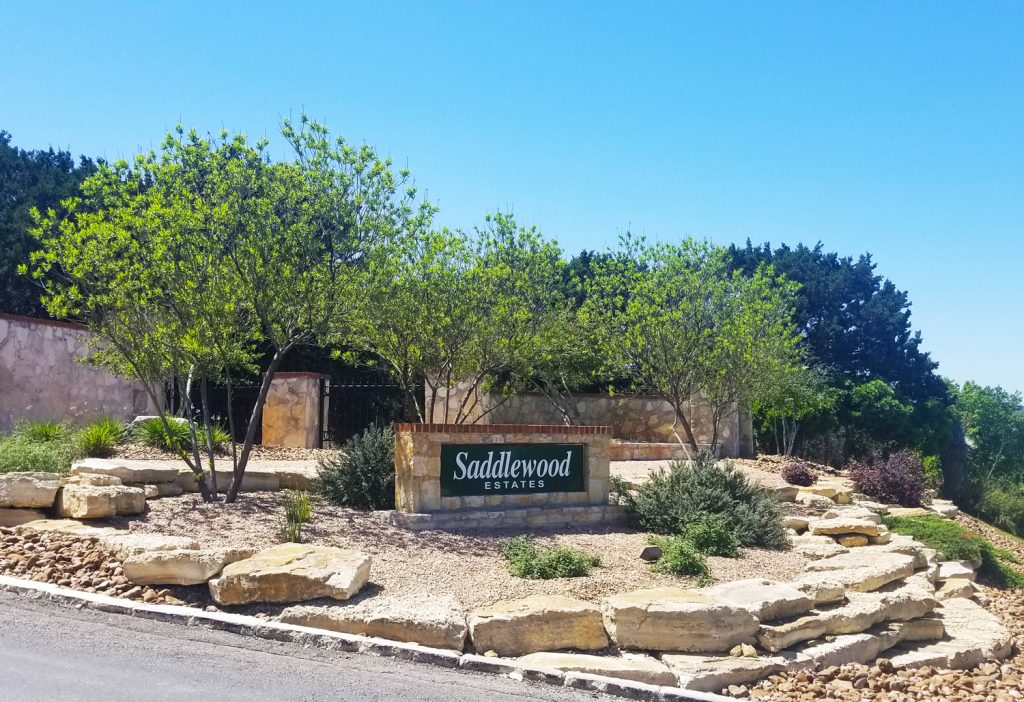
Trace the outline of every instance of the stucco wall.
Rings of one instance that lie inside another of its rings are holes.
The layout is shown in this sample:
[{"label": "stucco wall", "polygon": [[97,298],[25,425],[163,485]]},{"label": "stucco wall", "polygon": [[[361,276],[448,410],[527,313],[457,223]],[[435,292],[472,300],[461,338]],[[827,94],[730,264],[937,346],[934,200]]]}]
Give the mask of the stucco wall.
[{"label": "stucco wall", "polygon": [[90,332],[76,325],[0,314],[0,431],[7,431],[18,421],[69,421],[81,423],[89,419],[107,415],[125,419],[155,411],[144,388],[138,384],[81,362],[88,354],[87,341]]}]

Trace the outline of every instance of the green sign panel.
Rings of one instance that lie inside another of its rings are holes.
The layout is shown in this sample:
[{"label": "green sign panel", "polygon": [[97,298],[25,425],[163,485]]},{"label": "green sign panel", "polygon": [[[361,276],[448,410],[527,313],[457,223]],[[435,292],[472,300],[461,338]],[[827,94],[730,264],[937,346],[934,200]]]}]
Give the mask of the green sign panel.
[{"label": "green sign panel", "polygon": [[585,492],[585,446],[581,444],[448,444],[441,447],[441,493],[443,497],[521,494],[557,492]]}]

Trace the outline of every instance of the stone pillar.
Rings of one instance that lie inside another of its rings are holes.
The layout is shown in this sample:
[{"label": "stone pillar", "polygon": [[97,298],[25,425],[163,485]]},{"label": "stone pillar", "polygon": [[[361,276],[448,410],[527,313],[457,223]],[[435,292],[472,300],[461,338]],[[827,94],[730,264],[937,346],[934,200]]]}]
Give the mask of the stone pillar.
[{"label": "stone pillar", "polygon": [[304,448],[319,448],[321,444],[320,438],[321,416],[321,383],[324,376],[318,373],[300,372],[277,372],[273,378],[262,415],[262,445]]},{"label": "stone pillar", "polygon": [[748,409],[741,409],[737,414],[738,419],[739,437],[739,449],[738,456],[741,458],[755,458],[755,447],[752,412]]}]

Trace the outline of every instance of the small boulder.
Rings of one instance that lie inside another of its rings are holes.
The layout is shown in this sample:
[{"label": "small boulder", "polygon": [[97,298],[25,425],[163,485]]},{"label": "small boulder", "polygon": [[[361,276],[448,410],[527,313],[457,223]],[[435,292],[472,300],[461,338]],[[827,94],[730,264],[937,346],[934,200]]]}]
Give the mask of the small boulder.
[{"label": "small boulder", "polygon": [[269,548],[250,557],[227,565],[218,578],[209,581],[211,596],[220,606],[264,602],[282,603],[303,601],[324,597],[340,600],[347,600],[356,594],[368,580],[371,561],[369,556],[356,551],[319,545],[286,543]]},{"label": "small boulder", "polygon": [[662,549],[656,545],[648,545],[640,552],[640,559],[648,562],[652,562],[656,561],[662,557]]},{"label": "small boulder", "polygon": [[784,528],[791,529],[798,533],[801,533],[807,530],[809,522],[807,517],[792,515],[786,515],[783,520]]},{"label": "small boulder", "polygon": [[958,561],[946,561],[938,564],[939,566],[938,579],[940,582],[952,579],[965,579],[971,581],[976,580],[976,573],[974,569]]},{"label": "small boulder", "polygon": [[151,484],[165,482],[174,482],[177,477],[178,471],[177,466],[167,467],[152,461],[128,461],[94,458],[88,458],[73,464],[71,468],[71,475],[95,474],[115,476],[125,483]]},{"label": "small boulder", "polygon": [[837,542],[842,546],[848,548],[868,546],[870,537],[860,534],[847,534],[835,537]]},{"label": "small boulder", "polygon": [[868,536],[877,536],[882,530],[878,524],[871,520],[857,518],[835,517],[834,518],[811,521],[808,527],[809,532],[816,535],[834,535],[857,534]]},{"label": "small boulder", "polygon": [[60,488],[60,476],[54,473],[38,472],[13,472],[0,475],[0,507],[11,508],[48,508],[54,505],[57,493]]},{"label": "small boulder", "polygon": [[750,579],[723,583],[703,590],[705,594],[725,602],[737,605],[747,610],[762,622],[791,617],[807,613],[814,605],[813,600],[804,593],[787,584],[764,579]]},{"label": "small boulder", "polygon": [[530,653],[562,649],[599,650],[609,646],[609,640],[602,621],[601,611],[593,604],[559,595],[536,595],[522,599],[498,602],[472,611],[469,616],[470,635],[477,651],[493,650],[502,656],[519,656]]},{"label": "small boulder", "polygon": [[739,643],[754,643],[759,622],[746,608],[700,592],[672,587],[636,591],[610,597],[606,600],[605,615],[606,628],[619,647],[630,649],[693,652],[726,652]]},{"label": "small boulder", "polygon": [[117,513],[117,495],[107,487],[102,487],[70,484],[61,488],[57,496],[56,505],[57,514],[62,517],[78,519],[93,519],[114,517]]},{"label": "small boulder", "polygon": [[317,607],[298,605],[284,609],[279,618],[280,622],[358,635],[369,636],[414,643],[425,646],[462,651],[468,632],[466,616],[457,600],[449,595],[419,594],[399,597],[381,596],[369,598],[355,605]]},{"label": "small boulder", "polygon": [[247,550],[231,549],[187,549],[181,549],[150,551],[129,556],[123,563],[124,576],[131,582],[138,585],[195,585],[204,583],[219,574],[227,564],[249,557],[253,553]]},{"label": "small boulder", "polygon": [[537,652],[518,658],[517,662],[525,667],[583,673],[624,679],[651,685],[675,686],[677,681],[676,676],[665,664],[652,657],[634,654],[624,654],[620,656],[601,656],[571,653]]}]

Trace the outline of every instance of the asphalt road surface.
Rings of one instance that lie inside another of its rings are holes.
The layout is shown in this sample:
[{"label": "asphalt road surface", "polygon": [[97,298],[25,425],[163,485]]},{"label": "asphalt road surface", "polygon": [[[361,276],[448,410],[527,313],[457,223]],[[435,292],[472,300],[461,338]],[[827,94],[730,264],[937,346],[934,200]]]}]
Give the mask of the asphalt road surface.
[{"label": "asphalt road surface", "polygon": [[576,701],[612,698],[580,691],[366,655],[306,649],[297,645],[89,610],[79,610],[0,591],[0,702],[71,702],[172,701],[234,702],[319,701],[424,700],[437,702],[539,700]]}]

